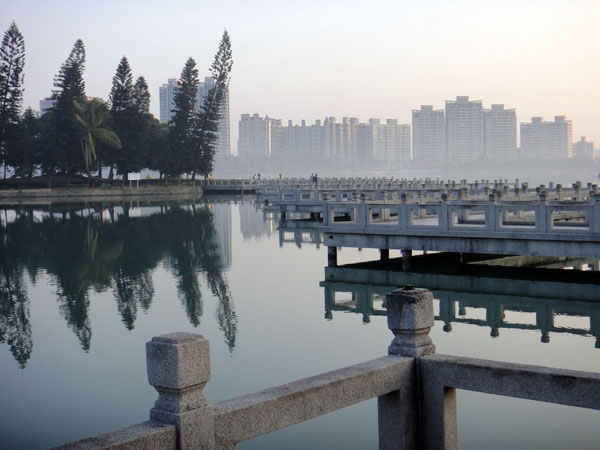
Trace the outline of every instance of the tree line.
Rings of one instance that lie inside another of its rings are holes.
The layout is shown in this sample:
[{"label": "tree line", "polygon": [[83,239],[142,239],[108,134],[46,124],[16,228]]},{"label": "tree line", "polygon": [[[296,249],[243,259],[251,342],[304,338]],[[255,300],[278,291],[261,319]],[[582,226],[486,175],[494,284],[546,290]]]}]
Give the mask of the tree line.
[{"label": "tree line", "polygon": [[210,71],[215,82],[200,106],[196,104],[199,79],[195,60],[190,57],[185,64],[175,90],[172,117],[168,124],[162,124],[149,112],[150,96],[146,79],[141,75],[134,81],[133,73],[126,56],[122,57],[117,67],[108,100],[86,97],[84,74],[86,59],[85,45],[81,39],[77,39],[69,55],[55,76],[50,109],[40,116],[30,108],[23,111],[25,52],[25,41],[15,22],[12,22],[0,43],[0,155],[4,178],[10,177],[30,183],[35,176],[52,185],[53,181],[71,182],[75,177],[84,178],[89,182],[101,180],[103,171],[109,170],[106,181],[112,181],[116,174],[120,174],[124,183],[129,172],[139,172],[143,169],[158,171],[163,179],[180,179],[183,174],[188,174],[194,180],[197,175],[206,177],[212,172],[222,104],[228,88],[233,61],[229,33],[224,31]]}]

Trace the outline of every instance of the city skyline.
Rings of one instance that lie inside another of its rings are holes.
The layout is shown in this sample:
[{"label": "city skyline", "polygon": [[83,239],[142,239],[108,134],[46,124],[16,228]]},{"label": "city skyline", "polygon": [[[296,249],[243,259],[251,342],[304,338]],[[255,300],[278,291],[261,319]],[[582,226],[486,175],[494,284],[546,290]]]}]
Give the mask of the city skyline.
[{"label": "city skyline", "polygon": [[[159,118],[158,88],[165,80],[178,76],[188,56],[195,58],[202,73],[208,68],[224,28],[231,33],[234,61],[231,85],[231,117],[238,118],[243,112],[256,111],[297,121],[305,117],[322,117],[323,112],[340,117],[351,114],[361,117],[392,117],[409,124],[412,110],[423,104],[437,105],[444,99],[465,95],[494,104],[503,103],[517,109],[522,117],[567,115],[573,122],[573,135],[599,142],[600,92],[595,86],[600,74],[600,63],[591,57],[600,47],[600,37],[593,27],[600,15],[600,3],[591,1],[572,3],[557,1],[505,2],[493,6],[474,2],[435,2],[426,6],[374,2],[368,6],[352,1],[323,4],[309,1],[292,7],[274,2],[236,3],[206,6],[184,1],[173,9],[156,2],[105,2],[101,5],[27,0],[4,5],[4,18],[0,25],[5,31],[14,19],[24,36],[27,48],[24,106],[39,109],[39,100],[50,95],[53,79],[77,37],[83,39],[87,49],[86,94],[107,99],[113,74],[122,55],[128,56],[135,76],[144,75],[151,89],[151,112]],[[237,141],[237,131],[232,127],[232,142]]]},{"label": "city skyline", "polygon": [[397,119],[368,118],[368,122],[361,122],[358,118],[345,116],[339,122],[335,116],[328,116],[323,121],[316,119],[313,124],[304,119],[295,125],[291,119],[287,121],[267,115],[261,117],[258,113],[241,115],[239,122],[238,156],[243,159],[259,159],[270,158],[294,160],[301,158],[314,158],[318,160],[336,158],[340,162],[369,163],[378,161],[400,167],[412,161],[420,165],[428,164],[435,166],[445,162],[454,163],[474,162],[482,158],[490,161],[541,160],[575,158],[599,159],[598,151],[587,137],[574,138],[572,121],[565,116],[554,116],[554,121],[545,121],[543,117],[532,117],[529,122],[521,120],[517,127],[517,114],[515,108],[505,108],[504,104],[493,104],[488,108],[484,107],[482,100],[470,100],[468,96],[457,96],[455,100],[445,100],[445,109],[434,110],[432,105],[421,105],[419,110],[412,110],[412,123],[400,124]]}]

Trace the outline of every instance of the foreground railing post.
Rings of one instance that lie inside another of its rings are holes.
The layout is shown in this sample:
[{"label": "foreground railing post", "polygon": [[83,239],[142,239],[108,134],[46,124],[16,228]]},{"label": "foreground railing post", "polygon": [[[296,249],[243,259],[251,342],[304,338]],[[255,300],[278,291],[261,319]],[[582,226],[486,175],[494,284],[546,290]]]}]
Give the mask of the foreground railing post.
[{"label": "foreground railing post", "polygon": [[146,345],[148,381],[158,391],[159,397],[151,411],[149,419],[177,426],[177,448],[182,450],[195,449],[215,449],[213,412],[202,391],[210,377],[210,365],[209,342],[200,335],[180,332],[153,337]]},{"label": "foreground railing post", "polygon": [[[416,289],[409,285],[404,288],[396,290],[389,294],[386,299],[388,327],[394,334],[394,338],[388,349],[389,355],[407,356],[417,358],[424,355],[434,353],[436,349],[429,336],[430,330],[434,323],[433,304],[433,296],[427,289]],[[378,397],[379,449],[386,450],[415,449],[420,448],[420,440],[419,431],[420,427],[419,384],[416,360],[408,383],[404,384],[400,390]]]}]

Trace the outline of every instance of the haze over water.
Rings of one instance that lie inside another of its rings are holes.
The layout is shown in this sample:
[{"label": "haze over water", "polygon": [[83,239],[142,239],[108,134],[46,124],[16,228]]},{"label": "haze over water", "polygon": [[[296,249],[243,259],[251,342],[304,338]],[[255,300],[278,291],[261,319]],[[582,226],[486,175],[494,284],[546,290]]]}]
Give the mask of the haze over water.
[{"label": "haze over water", "polygon": [[5,30],[14,19],[25,37],[27,48],[25,105],[39,109],[39,100],[50,95],[53,79],[76,38],[82,38],[87,49],[86,94],[107,99],[115,69],[121,57],[127,55],[135,76],[145,75],[152,93],[151,111],[158,117],[158,88],[170,78],[178,77],[186,59],[191,56],[198,61],[201,77],[207,70],[224,27],[231,33],[235,61],[231,85],[232,143],[237,141],[237,121],[242,113],[257,113],[287,120],[312,122],[327,116],[369,118],[396,118],[402,123],[409,123],[411,111],[426,103],[442,109],[445,101],[463,94],[482,101],[486,107],[497,102],[516,109],[519,122],[537,115],[550,120],[557,115],[565,115],[573,121],[573,139],[583,135],[599,144],[600,94],[596,84],[600,76],[600,64],[594,56],[600,47],[600,35],[596,32],[600,11],[600,4],[593,0],[570,2],[565,0],[517,2],[435,1],[424,4],[382,1],[368,2],[348,1],[287,3],[269,1],[202,4],[185,0],[170,8],[162,2],[119,2],[111,0],[96,4],[85,2],[26,0],[4,4],[0,29]]}]

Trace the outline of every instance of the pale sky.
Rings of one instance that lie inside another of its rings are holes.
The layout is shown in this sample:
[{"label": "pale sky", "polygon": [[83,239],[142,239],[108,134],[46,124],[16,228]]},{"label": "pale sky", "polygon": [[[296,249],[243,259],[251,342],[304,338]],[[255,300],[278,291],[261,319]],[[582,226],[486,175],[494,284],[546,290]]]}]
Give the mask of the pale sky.
[{"label": "pale sky", "polygon": [[492,1],[309,1],[299,2],[251,0],[210,2],[181,0],[177,2],[106,0],[101,2],[57,0],[1,0],[0,33],[4,33],[14,19],[26,41],[25,105],[39,110],[39,100],[51,93],[53,78],[78,37],[84,41],[87,54],[85,77],[87,95],[107,99],[115,70],[122,55],[127,56],[135,76],[146,76],[152,97],[151,112],[159,117],[158,87],[170,78],[178,77],[188,56],[197,60],[201,78],[206,75],[225,27],[231,36],[234,61],[230,91],[232,152],[236,153],[238,121],[241,113],[253,113],[296,122],[305,119],[310,123],[327,116],[368,118],[396,118],[402,123],[411,123],[411,110],[429,103],[442,110],[445,101],[462,94],[481,101],[486,109],[494,102],[516,109],[519,123],[540,115],[551,121],[555,115],[565,115],[573,121],[573,141],[584,135],[600,146],[600,0]]}]

